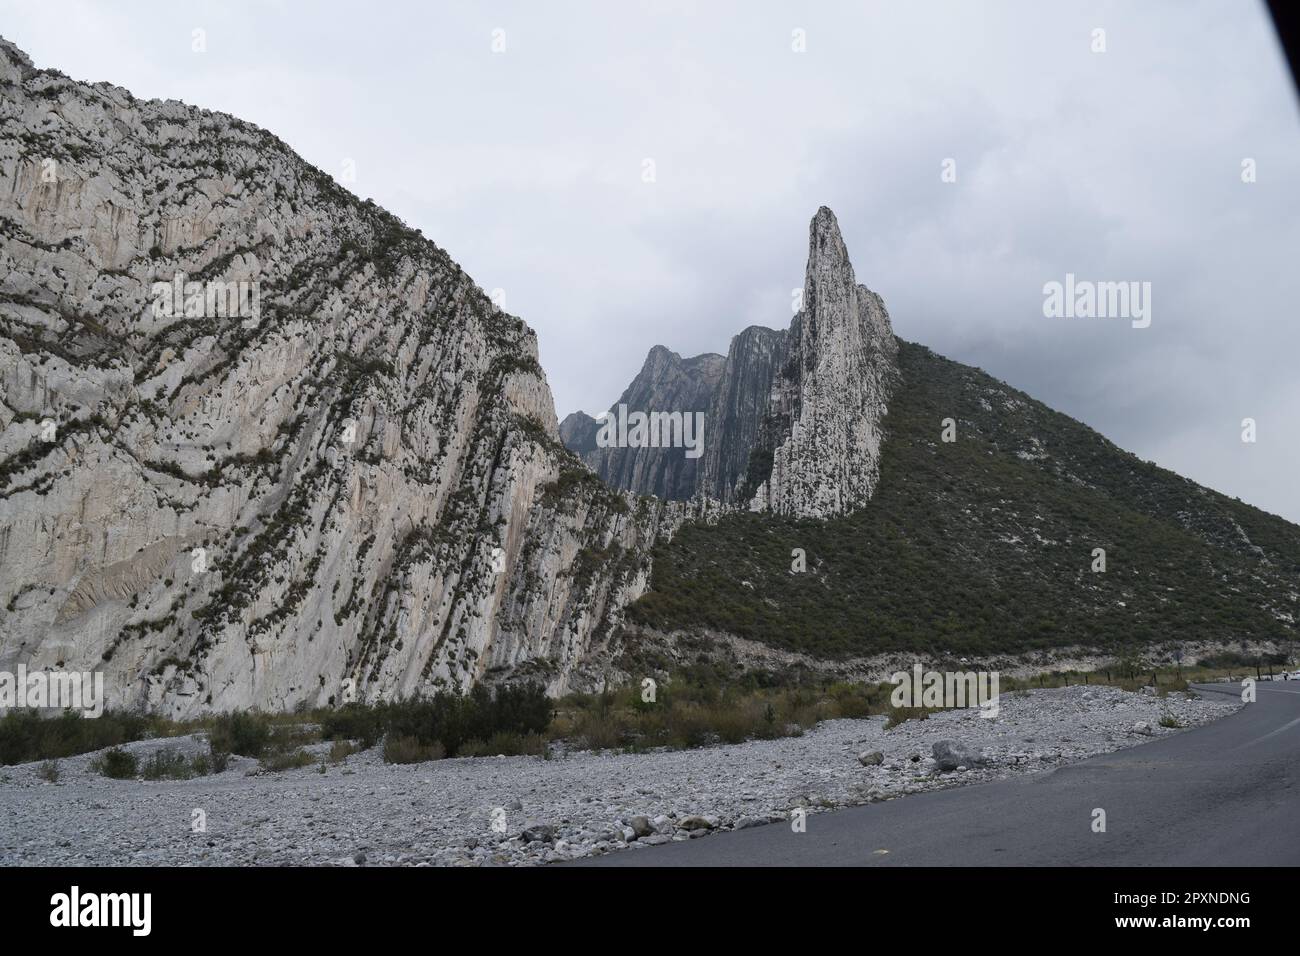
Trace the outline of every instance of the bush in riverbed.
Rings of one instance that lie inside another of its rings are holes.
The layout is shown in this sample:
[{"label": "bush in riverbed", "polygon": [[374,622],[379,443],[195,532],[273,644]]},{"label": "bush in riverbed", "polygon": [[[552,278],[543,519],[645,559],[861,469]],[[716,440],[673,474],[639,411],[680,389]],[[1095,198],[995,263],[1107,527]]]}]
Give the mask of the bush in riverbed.
[{"label": "bush in riverbed", "polygon": [[441,742],[435,741],[428,744],[423,743],[415,736],[398,736],[390,735],[385,738],[382,755],[385,763],[396,764],[410,764],[442,759],[447,755]]},{"label": "bush in riverbed", "polygon": [[372,705],[357,703],[350,703],[323,715],[321,722],[321,733],[323,738],[329,740],[357,740],[363,750],[375,745],[384,734],[384,719],[390,707],[384,704]]},{"label": "bush in riverbed", "polygon": [[94,759],[91,764],[91,769],[104,776],[116,779],[133,779],[137,776],[138,760],[134,754],[119,748],[114,748]]},{"label": "bush in riverbed", "polygon": [[271,772],[277,772],[304,767],[311,764],[315,761],[311,754],[302,748],[295,750],[283,750],[274,752],[262,760],[260,765],[263,770]]},{"label": "bush in riverbed", "polygon": [[167,779],[176,780],[188,779],[196,775],[196,769],[184,755],[175,749],[169,747],[156,751],[144,764],[140,774],[144,779],[154,781]]},{"label": "bush in riverbed", "polygon": [[236,712],[220,715],[213,720],[208,736],[212,752],[253,757],[261,757],[271,737],[270,722],[265,715],[254,712]]},{"label": "bush in riverbed", "polygon": [[329,751],[328,758],[331,763],[341,763],[349,756],[357,752],[360,748],[347,740],[336,740],[332,745]]},{"label": "bush in riverbed", "polygon": [[85,718],[80,712],[70,710],[53,717],[46,717],[31,709],[17,707],[0,719],[0,765],[6,765],[74,756],[141,739],[158,728],[156,719],[134,714],[106,711],[94,719]]},{"label": "bush in riverbed", "polygon": [[491,741],[496,734],[537,735],[545,733],[550,725],[553,705],[538,685],[497,688],[495,692],[480,684],[467,695],[445,693],[374,705],[348,704],[322,718],[322,736],[328,740],[356,739],[364,746],[373,745],[382,736],[393,742],[394,753],[403,752],[407,745],[396,743],[405,738],[412,738],[423,748],[439,743],[447,756],[457,756],[469,741]]}]

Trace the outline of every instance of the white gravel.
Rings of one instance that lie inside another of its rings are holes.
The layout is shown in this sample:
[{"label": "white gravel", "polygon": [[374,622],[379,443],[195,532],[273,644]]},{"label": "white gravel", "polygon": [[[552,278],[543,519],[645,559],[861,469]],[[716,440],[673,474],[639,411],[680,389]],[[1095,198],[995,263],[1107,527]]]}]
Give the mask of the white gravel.
[{"label": "white gravel", "polygon": [[[536,864],[705,836],[713,831],[786,820],[797,806],[810,812],[1048,769],[1180,731],[1159,726],[1161,716],[1171,714],[1183,728],[1208,722],[1238,709],[1232,698],[1196,700],[1177,693],[1162,699],[1096,686],[1002,694],[1000,717],[986,720],[975,711],[947,711],[885,731],[883,718],[826,721],[802,737],[689,750],[630,754],[579,752],[554,757],[462,758],[405,766],[385,766],[376,747],[336,765],[253,775],[257,762],[235,757],[226,773],[184,781],[116,781],[90,772],[91,754],[61,760],[58,783],[42,781],[36,763],[0,768],[0,865],[331,865],[431,865]],[[934,742],[945,739],[982,750],[987,765],[940,773],[931,755]],[[206,748],[201,736],[127,744],[143,758],[163,746],[194,754]],[[881,764],[865,766],[858,756],[879,750]],[[194,832],[195,809],[206,814],[206,832]]]}]

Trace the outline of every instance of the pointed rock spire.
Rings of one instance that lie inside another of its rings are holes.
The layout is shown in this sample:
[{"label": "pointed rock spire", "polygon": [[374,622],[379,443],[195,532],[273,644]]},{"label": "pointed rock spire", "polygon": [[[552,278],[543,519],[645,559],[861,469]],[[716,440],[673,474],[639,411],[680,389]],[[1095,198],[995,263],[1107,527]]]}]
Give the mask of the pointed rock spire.
[{"label": "pointed rock spire", "polygon": [[823,205],[811,221],[802,313],[794,321],[798,329],[797,362],[788,365],[794,378],[785,378],[774,391],[773,405],[789,412],[789,432],[774,450],[771,477],[755,505],[786,514],[821,517],[845,513],[871,498],[878,476],[882,418],[894,376],[897,346],[878,296],[858,284],[834,214]]}]

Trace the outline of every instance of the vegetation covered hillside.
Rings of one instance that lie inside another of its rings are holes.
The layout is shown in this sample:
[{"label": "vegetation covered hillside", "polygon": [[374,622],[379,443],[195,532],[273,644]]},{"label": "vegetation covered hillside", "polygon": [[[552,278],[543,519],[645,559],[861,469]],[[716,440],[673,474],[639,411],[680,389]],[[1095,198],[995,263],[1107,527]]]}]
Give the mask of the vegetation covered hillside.
[{"label": "vegetation covered hillside", "polygon": [[[752,514],[727,516],[715,526],[689,525],[655,551],[651,589],[630,609],[633,623],[664,629],[715,629],[828,659],[904,650],[940,654],[985,654],[1074,645],[1106,650],[1158,641],[1293,638],[1300,574],[1300,528],[1135,457],[1086,427],[973,368],[940,357],[922,346],[899,343],[903,381],[889,409],[880,483],[872,502],[851,516],[823,522]],[[956,440],[941,441],[945,418],[956,419]],[[806,551],[806,572],[792,571],[794,549]],[[1096,548],[1105,550],[1105,572],[1092,571]]]}]

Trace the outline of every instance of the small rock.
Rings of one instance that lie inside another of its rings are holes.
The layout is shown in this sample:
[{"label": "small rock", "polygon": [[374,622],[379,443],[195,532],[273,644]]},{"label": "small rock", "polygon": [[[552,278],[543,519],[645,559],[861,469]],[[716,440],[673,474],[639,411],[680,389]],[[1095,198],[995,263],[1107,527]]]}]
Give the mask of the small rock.
[{"label": "small rock", "polygon": [[717,825],[717,821],[707,817],[696,815],[690,815],[679,821],[678,826],[684,830],[691,831],[705,829],[712,829]]},{"label": "small rock", "polygon": [[555,825],[536,823],[538,824],[531,824],[523,830],[521,837],[526,842],[550,842],[554,839],[556,830]]}]

